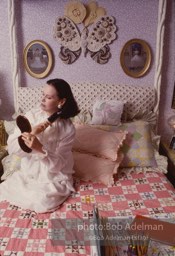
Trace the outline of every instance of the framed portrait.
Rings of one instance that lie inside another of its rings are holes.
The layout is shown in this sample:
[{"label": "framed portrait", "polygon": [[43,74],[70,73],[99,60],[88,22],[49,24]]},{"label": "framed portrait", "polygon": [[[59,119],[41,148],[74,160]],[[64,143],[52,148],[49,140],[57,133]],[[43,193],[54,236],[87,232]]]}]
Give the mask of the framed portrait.
[{"label": "framed portrait", "polygon": [[150,67],[151,63],[151,50],[149,46],[144,40],[138,39],[134,39],[130,40],[123,46],[120,57],[120,62],[123,69],[125,73],[129,76],[134,77],[132,78],[137,78],[141,77],[146,74],[146,73]]},{"label": "framed portrait", "polygon": [[35,40],[31,42],[25,47],[23,55],[24,63],[25,68],[28,73],[32,76],[36,78],[43,78],[47,76],[51,70],[53,64],[53,60],[52,53],[50,47],[43,41],[39,40]]}]

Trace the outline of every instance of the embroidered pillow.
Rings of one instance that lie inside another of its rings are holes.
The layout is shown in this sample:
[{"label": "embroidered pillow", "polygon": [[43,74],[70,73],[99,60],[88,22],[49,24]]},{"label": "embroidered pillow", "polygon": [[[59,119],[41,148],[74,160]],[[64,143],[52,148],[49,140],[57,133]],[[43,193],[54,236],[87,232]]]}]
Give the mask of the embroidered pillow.
[{"label": "embroidered pillow", "polygon": [[97,182],[101,183],[105,185],[113,185],[114,183],[114,174],[116,174],[120,163],[122,159],[122,155],[119,155],[117,161],[111,161],[111,160],[98,157],[94,156],[90,154],[77,152],[73,151],[74,163],[74,169],[75,171],[74,176],[84,181],[88,181]]},{"label": "embroidered pillow", "polygon": [[6,121],[5,119],[4,123],[5,129],[8,135],[15,133],[14,132],[15,127],[16,125],[16,121]]},{"label": "embroidered pillow", "polygon": [[1,177],[2,180],[4,180],[11,176],[14,172],[19,171],[21,166],[21,158],[18,156],[14,154],[10,154],[12,155],[7,155],[6,157],[2,159],[2,164],[4,173],[3,174]]},{"label": "embroidered pillow", "polygon": [[154,148],[152,144],[152,141],[150,128],[149,123],[141,120],[132,122],[126,123],[124,123],[116,127],[117,126],[95,126],[97,129],[97,127],[104,130],[113,131],[117,131],[121,130],[127,132],[126,138],[121,148],[121,151],[124,155],[123,161],[122,161],[120,166],[123,167],[153,167],[157,167],[157,164],[154,153]]},{"label": "embroidered pillow", "polygon": [[71,119],[73,123],[82,124],[86,124],[91,123],[92,117],[92,113],[91,115],[90,111],[86,110],[81,111],[77,116],[76,116],[72,118]]},{"label": "embroidered pillow", "polygon": [[103,100],[97,100],[94,105],[93,107],[93,111],[91,124],[103,124],[112,125],[116,125],[120,124],[121,120],[121,117],[123,112],[124,102],[115,100],[107,100],[109,101]]},{"label": "embroidered pillow", "polygon": [[76,134],[75,139],[73,145],[73,149],[74,151],[78,151],[84,153],[89,153],[93,155],[101,157],[111,159],[109,160],[116,161],[117,159],[117,155],[118,151],[122,144],[126,136],[126,132],[124,131],[118,131],[110,132],[98,129],[95,128],[88,125],[82,125],[76,124],[75,126],[76,130]]}]

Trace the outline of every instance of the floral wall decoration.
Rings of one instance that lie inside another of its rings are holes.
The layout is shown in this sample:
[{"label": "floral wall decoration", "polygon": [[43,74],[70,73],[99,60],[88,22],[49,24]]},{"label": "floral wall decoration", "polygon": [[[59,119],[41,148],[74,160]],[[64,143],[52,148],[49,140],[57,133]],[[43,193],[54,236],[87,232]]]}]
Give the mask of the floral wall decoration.
[{"label": "floral wall decoration", "polygon": [[[59,56],[63,62],[67,64],[71,64],[77,60],[82,52],[86,58],[88,52],[92,59],[98,63],[103,64],[107,63],[111,56],[109,44],[111,44],[117,37],[116,32],[117,28],[115,24],[115,20],[113,16],[108,16],[105,9],[103,7],[99,7],[95,1],[90,1],[86,6],[78,1],[70,1],[65,7],[64,16],[57,18],[54,27],[54,37],[61,45]],[[82,24],[84,28],[81,33],[79,29],[78,24]],[[88,27],[92,24],[90,32]]]}]

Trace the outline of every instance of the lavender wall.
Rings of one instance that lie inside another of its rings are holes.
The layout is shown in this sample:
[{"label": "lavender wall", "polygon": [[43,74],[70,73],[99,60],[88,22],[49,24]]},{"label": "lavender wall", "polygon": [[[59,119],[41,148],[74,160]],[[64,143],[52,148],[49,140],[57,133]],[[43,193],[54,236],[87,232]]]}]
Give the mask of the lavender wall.
[{"label": "lavender wall", "polygon": [[[112,57],[107,64],[101,65],[94,62],[89,55],[85,58],[82,54],[75,63],[68,65],[64,64],[58,57],[60,46],[53,38],[53,28],[56,18],[63,15],[65,4],[69,1],[63,0],[21,0],[15,2],[16,21],[17,23],[18,60],[20,65],[20,86],[35,86],[43,84],[49,79],[59,77],[63,78],[69,82],[84,81],[98,81],[122,84],[153,86],[155,67],[154,63],[156,43],[157,17],[158,13],[158,0],[99,0],[98,4],[106,9],[108,14],[116,17],[116,24],[118,28],[117,34],[118,38],[110,45]],[[1,0],[0,17],[0,56],[4,56],[0,58],[0,98],[2,98],[2,104],[0,118],[10,119],[11,115],[14,111],[13,106],[12,77],[10,59],[10,46],[8,30],[8,11],[7,0]],[[139,38],[147,41],[151,48],[153,58],[151,68],[149,72],[144,77],[135,79],[128,76],[123,72],[120,63],[120,53],[123,46],[127,41],[134,38]],[[49,76],[43,79],[37,79],[30,76],[25,70],[23,64],[23,50],[28,43],[37,39],[42,40],[48,43],[53,52],[54,62],[54,66],[52,71]],[[168,98],[172,92],[172,63],[167,58],[169,65],[165,71],[167,77],[171,77],[166,83],[164,90],[168,87],[169,94]],[[172,19],[171,21],[172,13],[171,9],[173,0],[169,0],[167,20],[168,28],[171,35],[172,31]],[[172,37],[167,38],[169,50],[173,49]],[[89,1],[83,0],[81,1],[86,4]],[[163,98],[163,105],[167,98]],[[166,106],[169,112],[169,105]],[[82,29],[81,25],[80,30]]]},{"label": "lavender wall", "polygon": [[[45,41],[49,44],[53,51],[55,59],[55,66],[52,72],[48,78],[55,77],[63,77],[69,81],[84,81],[84,80],[112,82],[131,84],[138,84],[142,83],[148,85],[152,85],[154,73],[154,64],[149,74],[142,79],[132,79],[123,73],[120,64],[120,52],[125,42],[133,38],[141,38],[149,43],[154,53],[155,51],[157,22],[157,11],[158,1],[155,1],[153,6],[151,0],[143,1],[130,1],[116,0],[118,1],[107,0],[99,1],[99,5],[105,7],[108,13],[116,18],[116,23],[118,27],[118,39],[111,44],[112,57],[108,64],[102,65],[96,64],[89,56],[85,58],[82,54],[74,64],[68,65],[64,64],[58,57],[60,46],[53,38],[53,28],[56,18],[63,15],[66,1],[54,1],[56,0],[46,1],[33,1],[21,1],[21,7],[17,11],[18,17],[20,17],[20,13],[22,13],[22,18],[18,20],[18,38],[20,38],[19,43],[19,53],[21,53],[26,44],[35,39],[40,39]],[[37,85],[42,83],[42,80],[37,80],[28,75],[23,68],[22,64],[21,81],[22,85]],[[20,54],[20,64],[23,57]],[[87,3],[87,0],[82,2]]]}]

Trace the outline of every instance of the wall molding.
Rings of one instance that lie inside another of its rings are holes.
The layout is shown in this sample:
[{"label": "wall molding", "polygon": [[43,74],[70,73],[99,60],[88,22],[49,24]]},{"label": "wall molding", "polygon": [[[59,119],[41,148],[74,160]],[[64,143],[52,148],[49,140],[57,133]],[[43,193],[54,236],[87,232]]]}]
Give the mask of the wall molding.
[{"label": "wall molding", "polygon": [[161,85],[162,72],[163,54],[164,37],[165,25],[165,18],[166,14],[167,0],[159,0],[158,13],[157,29],[156,48],[155,67],[154,86],[155,89],[157,93],[157,99],[156,104],[154,108],[154,111],[158,118],[159,112],[159,105],[160,101]]},{"label": "wall molding", "polygon": [[19,84],[19,71],[17,53],[17,42],[16,31],[16,27],[15,8],[15,0],[8,0],[8,15],[9,25],[10,43],[11,57],[12,75],[12,81],[13,89],[14,101],[15,113],[18,109],[17,96]]}]

